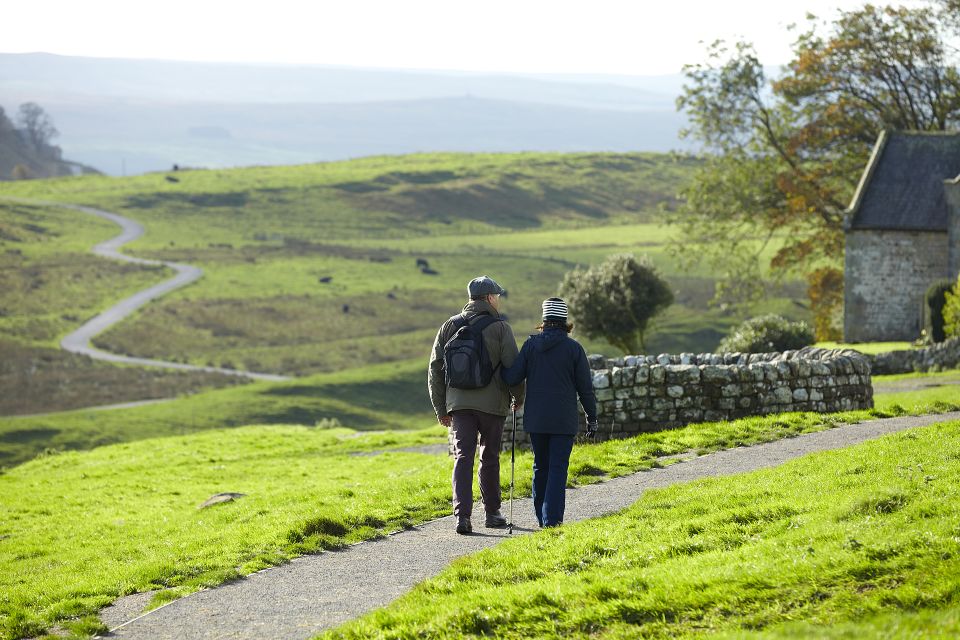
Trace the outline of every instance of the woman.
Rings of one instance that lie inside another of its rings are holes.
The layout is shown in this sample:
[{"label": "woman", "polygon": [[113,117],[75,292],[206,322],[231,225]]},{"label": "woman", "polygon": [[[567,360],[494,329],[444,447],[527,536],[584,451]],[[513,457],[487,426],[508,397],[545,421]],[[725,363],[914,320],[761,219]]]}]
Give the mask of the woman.
[{"label": "woman", "polygon": [[525,342],[512,366],[501,370],[502,379],[509,385],[516,385],[526,379],[527,386],[523,425],[531,440],[534,454],[533,479],[533,504],[540,527],[558,526],[563,522],[568,464],[578,426],[577,397],[586,414],[588,434],[596,431],[597,409],[590,369],[585,352],[580,344],[568,336],[574,325],[567,323],[567,305],[561,298],[550,298],[542,303],[542,324],[538,327],[540,333],[532,336]]}]

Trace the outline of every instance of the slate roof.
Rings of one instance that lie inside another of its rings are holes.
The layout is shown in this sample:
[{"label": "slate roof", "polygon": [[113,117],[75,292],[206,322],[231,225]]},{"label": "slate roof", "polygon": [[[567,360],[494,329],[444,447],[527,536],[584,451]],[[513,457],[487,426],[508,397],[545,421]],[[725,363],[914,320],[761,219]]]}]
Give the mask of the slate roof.
[{"label": "slate roof", "polygon": [[946,231],[948,214],[944,191],[944,181],[960,176],[960,132],[882,132],[878,140],[847,214],[848,229],[878,229]]}]

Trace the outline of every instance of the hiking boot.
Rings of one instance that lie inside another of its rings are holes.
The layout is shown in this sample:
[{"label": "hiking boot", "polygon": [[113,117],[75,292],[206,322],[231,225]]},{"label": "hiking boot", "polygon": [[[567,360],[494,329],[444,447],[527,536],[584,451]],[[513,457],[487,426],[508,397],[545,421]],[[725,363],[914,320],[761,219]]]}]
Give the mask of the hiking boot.
[{"label": "hiking boot", "polygon": [[485,526],[489,528],[505,528],[508,524],[507,520],[502,516],[499,510],[495,512],[486,514],[485,522]]},{"label": "hiking boot", "polygon": [[469,517],[459,517],[458,522],[456,527],[456,531],[458,534],[465,535],[472,533],[472,525]]}]

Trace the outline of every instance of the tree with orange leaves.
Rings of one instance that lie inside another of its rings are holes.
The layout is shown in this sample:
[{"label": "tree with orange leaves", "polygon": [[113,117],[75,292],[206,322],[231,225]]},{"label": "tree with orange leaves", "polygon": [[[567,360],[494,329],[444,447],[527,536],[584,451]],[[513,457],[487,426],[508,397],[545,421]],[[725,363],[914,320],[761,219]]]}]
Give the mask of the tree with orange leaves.
[{"label": "tree with orange leaves", "polygon": [[843,217],[880,130],[945,130],[960,127],[960,74],[957,50],[950,45],[951,37],[960,35],[959,0],[938,0],[920,8],[866,6],[837,13],[832,23],[809,15],[807,27],[795,38],[792,60],[771,80],[750,44],[716,42],[709,47],[707,62],[685,67],[687,81],[677,107],[688,115],[690,126],[685,134],[703,144],[706,162],[685,192],[682,209],[667,216],[681,231],[674,251],[692,262],[708,260],[721,275],[716,300],[741,303],[762,296],[766,266],[776,279],[792,273],[806,276],[819,313],[834,313],[824,301],[843,298],[819,286],[842,287]]}]

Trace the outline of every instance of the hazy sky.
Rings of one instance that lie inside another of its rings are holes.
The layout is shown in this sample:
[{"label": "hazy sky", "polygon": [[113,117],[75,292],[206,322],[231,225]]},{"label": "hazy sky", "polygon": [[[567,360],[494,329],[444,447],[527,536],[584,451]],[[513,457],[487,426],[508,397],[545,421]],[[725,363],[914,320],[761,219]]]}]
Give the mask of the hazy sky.
[{"label": "hazy sky", "polygon": [[670,0],[346,0],[168,0],[146,3],[135,0],[40,0],[5,3],[2,14],[5,25],[0,52],[46,52],[74,55],[216,61],[268,62],[509,72],[594,73],[639,75],[677,73],[683,64],[703,59],[703,40],[742,36],[754,42],[765,65],[787,61],[792,37],[785,29],[790,22],[802,23],[807,12],[830,18],[837,9],[861,6],[864,0],[729,0],[725,2]]}]

